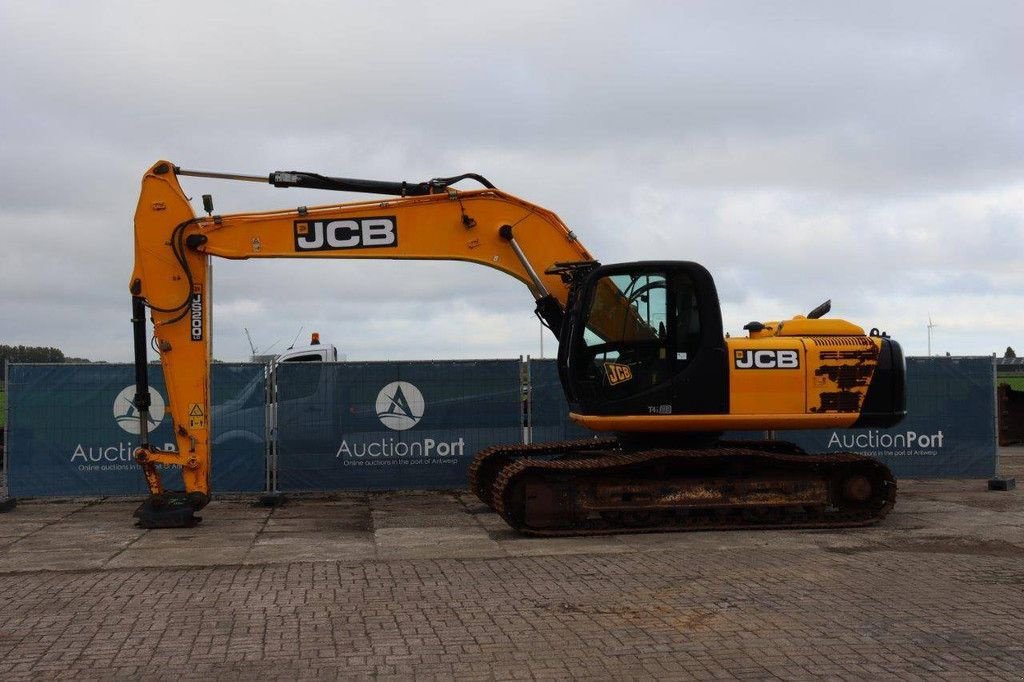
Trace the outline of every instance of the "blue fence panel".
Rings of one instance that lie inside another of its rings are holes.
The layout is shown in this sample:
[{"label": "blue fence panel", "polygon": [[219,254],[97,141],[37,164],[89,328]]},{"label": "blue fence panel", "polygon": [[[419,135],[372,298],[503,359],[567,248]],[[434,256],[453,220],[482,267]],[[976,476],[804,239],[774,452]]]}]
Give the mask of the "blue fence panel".
[{"label": "blue fence panel", "polygon": [[995,424],[996,399],[992,359],[988,357],[957,358],[941,357],[907,358],[907,417],[892,429],[777,431],[777,439],[793,441],[811,452],[853,451],[874,456],[889,466],[898,478],[986,478],[995,474],[998,455]]},{"label": "blue fence panel", "polygon": [[529,364],[531,403],[530,415],[532,430],[531,441],[537,443],[585,438],[602,435],[575,424],[569,417],[569,408],[558,375],[557,362],[553,359],[530,359]]},{"label": "blue fence panel", "polygon": [[[522,442],[522,400],[517,360],[388,363],[289,363],[278,368],[276,401],[271,405],[277,416],[278,488],[284,491],[358,489],[459,488],[465,485],[466,467],[477,450],[494,444]],[[131,458],[138,431],[133,405],[134,377],[131,365],[11,365],[9,369],[7,474],[10,494],[18,496],[133,495],[147,492],[140,471]],[[894,429],[790,431],[775,434],[815,452],[850,450],[871,454],[885,461],[899,477],[989,477],[996,469],[995,397],[991,358],[908,358],[908,418]],[[218,363],[213,366],[213,486],[215,491],[262,491],[266,483],[266,379],[263,365]],[[570,422],[554,360],[531,360],[529,368],[532,384],[533,442],[583,438],[595,434]],[[150,377],[155,407],[150,440],[165,447],[173,446],[172,427],[163,409],[166,394],[159,366],[153,364]],[[179,469],[164,468],[167,488],[181,488]],[[727,438],[762,438],[762,433],[726,433]]]},{"label": "blue fence panel", "polygon": [[[125,364],[50,365],[9,365],[8,393],[9,409],[7,466],[9,492],[13,496],[141,495],[148,492],[141,471],[131,455],[138,442],[137,414],[131,402],[135,392],[133,366]],[[217,364],[212,367],[213,401],[212,418],[214,449],[212,480],[214,491],[259,491],[265,488],[266,437],[265,410],[265,368],[261,365]],[[174,449],[173,429],[169,415],[165,415],[166,391],[160,367],[152,364],[149,371],[153,403],[150,441],[166,449]],[[182,489],[180,470],[174,466],[161,468],[167,489]]]},{"label": "blue fence panel", "polygon": [[467,466],[478,449],[501,443],[519,443],[522,439],[522,412],[518,361],[508,360],[471,361],[330,363],[285,363],[276,368],[277,460],[277,488],[282,491],[316,491],[354,489],[445,489],[465,487]]},{"label": "blue fence panel", "polygon": [[266,392],[267,380],[267,368],[264,364],[241,363],[216,363],[211,366],[212,404],[211,408],[212,442],[212,484],[214,492],[259,492],[267,489],[267,442],[268,436]]}]

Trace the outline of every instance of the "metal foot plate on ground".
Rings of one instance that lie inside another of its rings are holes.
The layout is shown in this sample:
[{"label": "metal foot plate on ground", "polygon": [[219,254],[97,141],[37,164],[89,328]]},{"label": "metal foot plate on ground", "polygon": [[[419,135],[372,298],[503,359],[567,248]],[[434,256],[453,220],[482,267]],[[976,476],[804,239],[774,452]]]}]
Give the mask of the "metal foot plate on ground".
[{"label": "metal foot plate on ground", "polygon": [[202,518],[196,515],[197,508],[191,498],[183,493],[165,493],[161,495],[152,495],[138,507],[134,513],[134,517],[138,519],[136,525],[141,528],[151,529],[168,528],[191,528],[201,522]]}]

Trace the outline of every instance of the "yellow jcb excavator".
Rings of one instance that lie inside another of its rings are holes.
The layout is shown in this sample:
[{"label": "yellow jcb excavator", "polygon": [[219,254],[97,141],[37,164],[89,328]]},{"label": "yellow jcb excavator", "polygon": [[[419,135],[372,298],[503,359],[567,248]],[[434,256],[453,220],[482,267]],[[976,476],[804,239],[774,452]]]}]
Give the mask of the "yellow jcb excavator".
[{"label": "yellow jcb excavator", "polygon": [[[905,368],[900,345],[882,333],[836,319],[823,319],[828,302],[806,315],[782,321],[750,322],[742,339],[724,336],[716,286],[707,270],[694,262],[662,260],[600,265],[554,213],[499,190],[480,175],[468,174],[412,183],[347,179],[294,171],[255,176],[184,170],[162,160],[146,171],[135,217],[135,265],[131,280],[140,446],[135,452],[151,494],[136,512],[141,527],[190,527],[210,498],[210,411],[211,287],[208,259],[293,258],[432,259],[472,261],[499,270],[523,282],[535,298],[537,315],[558,339],[558,371],[574,421],[607,436],[577,441],[488,448],[477,454],[469,468],[471,489],[516,529],[535,536],[742,527],[833,527],[863,525],[882,519],[895,502],[896,483],[889,469],[874,459],[850,453],[808,454],[792,444],[772,440],[722,441],[722,431],[891,426],[905,416]],[[228,215],[215,215],[209,194],[202,197],[207,217],[196,217],[177,180],[181,175],[258,182],[274,185],[386,195],[362,202]],[[152,343],[162,362],[178,451],[159,450],[148,438],[147,307],[153,324]],[[170,492],[163,488],[156,464],[181,466],[186,491]],[[476,180],[483,189],[458,190],[455,183]]]}]

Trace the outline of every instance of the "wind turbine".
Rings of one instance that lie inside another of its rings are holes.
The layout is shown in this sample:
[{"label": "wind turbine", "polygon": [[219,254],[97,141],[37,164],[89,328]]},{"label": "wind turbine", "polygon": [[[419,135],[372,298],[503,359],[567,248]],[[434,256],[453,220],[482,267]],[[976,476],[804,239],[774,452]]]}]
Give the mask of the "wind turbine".
[{"label": "wind turbine", "polygon": [[938,325],[933,324],[932,320],[929,313],[928,320],[927,330],[928,338],[928,354],[929,358],[932,354],[931,349],[931,343],[932,329]]}]

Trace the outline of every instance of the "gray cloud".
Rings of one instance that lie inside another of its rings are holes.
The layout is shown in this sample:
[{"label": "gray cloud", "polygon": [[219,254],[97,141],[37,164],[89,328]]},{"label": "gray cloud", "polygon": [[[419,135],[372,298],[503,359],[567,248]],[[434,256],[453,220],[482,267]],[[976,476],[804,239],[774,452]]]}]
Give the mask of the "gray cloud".
[{"label": "gray cloud", "polygon": [[[127,279],[131,269],[131,220],[142,171],[160,157],[188,167],[254,173],[295,168],[339,175],[415,180],[469,170],[482,172],[508,191],[555,210],[603,261],[674,257],[704,262],[719,280],[726,320],[735,333],[749,319],[791,315],[832,296],[837,314],[901,335],[911,352],[923,352],[926,314],[940,318],[943,352],[986,353],[1020,342],[1024,260],[1024,93],[1019,83],[1021,10],[1015,3],[872,3],[853,5],[739,3],[431,4],[268,3],[76,4],[37,2],[0,5],[1,122],[0,181],[0,342],[58,344],[68,353],[109,360],[129,359]],[[356,358],[517,355],[537,351],[536,323],[523,285],[484,269],[452,263],[317,263],[277,262],[217,263],[216,355],[234,360],[248,353],[241,327],[249,327],[263,344],[315,326]],[[191,195],[213,192],[221,213],[341,201],[351,196],[184,179]]]}]

